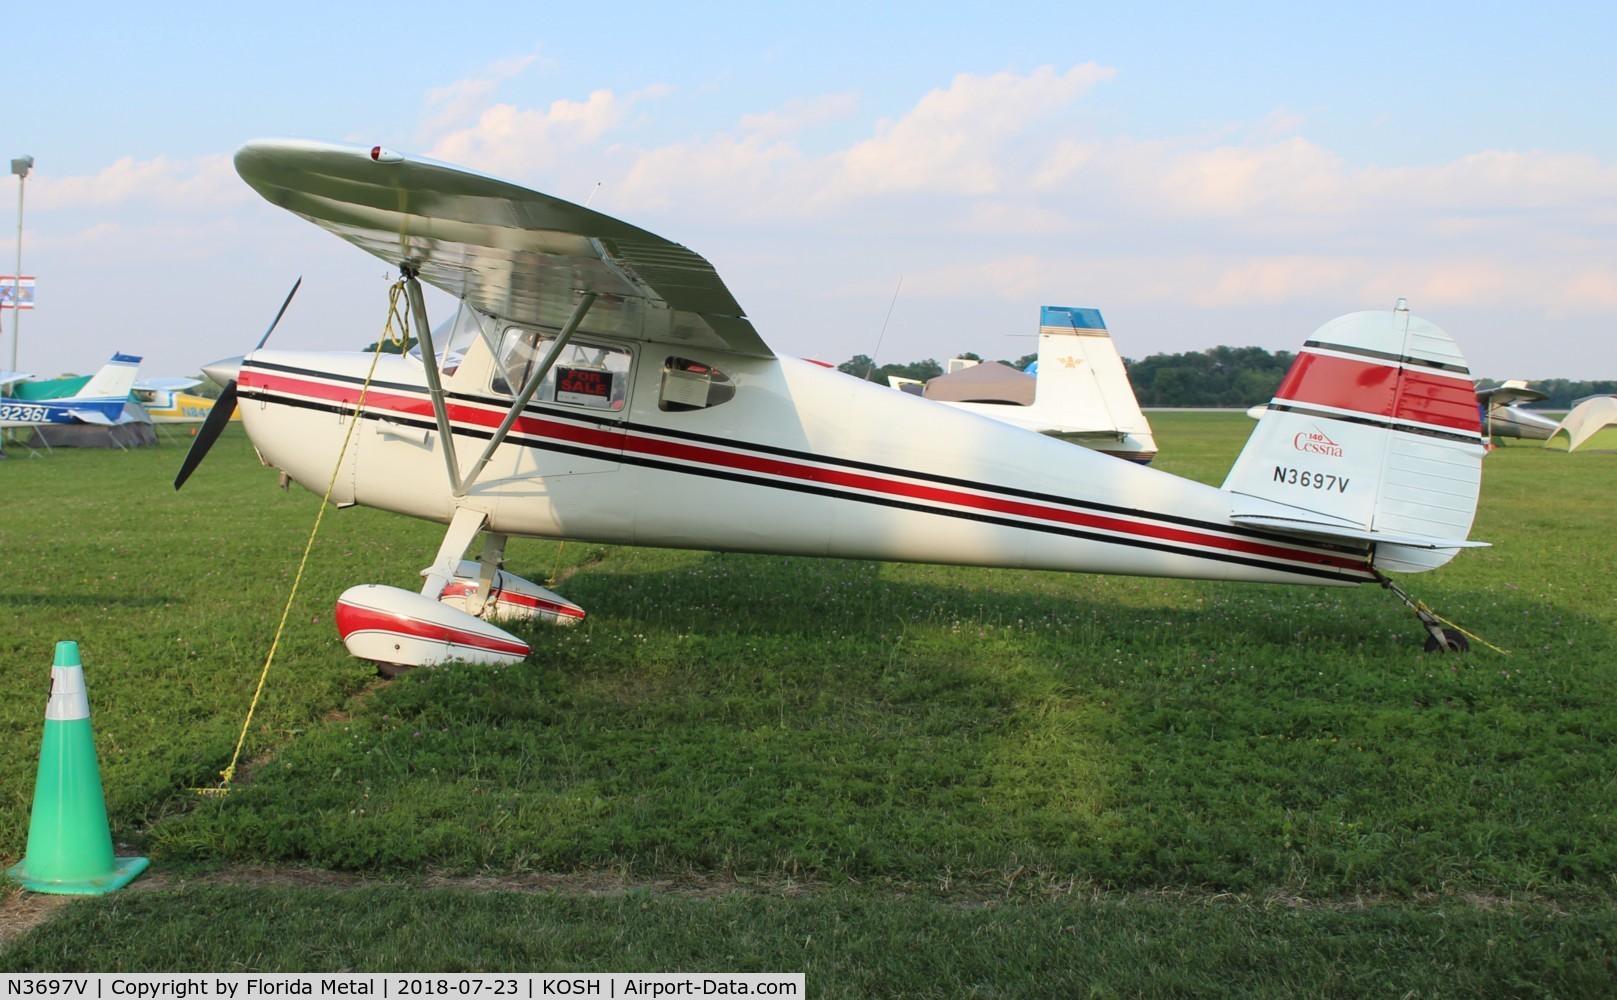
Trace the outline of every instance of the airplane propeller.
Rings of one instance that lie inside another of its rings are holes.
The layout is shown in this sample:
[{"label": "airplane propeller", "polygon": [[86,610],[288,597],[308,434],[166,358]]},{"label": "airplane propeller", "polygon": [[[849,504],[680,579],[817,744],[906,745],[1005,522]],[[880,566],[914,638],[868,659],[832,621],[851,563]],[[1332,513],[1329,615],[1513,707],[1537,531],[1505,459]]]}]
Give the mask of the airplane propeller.
[{"label": "airplane propeller", "polygon": [[[174,482],[175,489],[179,490],[204,458],[231,418],[236,408],[237,392],[237,374],[244,357],[217,362],[205,367],[204,372],[215,378],[215,372],[227,375],[222,391],[197,433]],[[255,351],[262,348],[281,319],[301,284],[300,276],[292,287],[278,312],[254,349]]]}]

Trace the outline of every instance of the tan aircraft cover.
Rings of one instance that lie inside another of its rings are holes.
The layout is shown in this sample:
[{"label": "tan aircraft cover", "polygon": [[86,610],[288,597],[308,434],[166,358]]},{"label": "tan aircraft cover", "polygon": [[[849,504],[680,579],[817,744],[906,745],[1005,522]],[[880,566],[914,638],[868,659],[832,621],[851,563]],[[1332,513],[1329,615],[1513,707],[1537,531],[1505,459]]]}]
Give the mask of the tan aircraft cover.
[{"label": "tan aircraft cover", "polygon": [[1610,425],[1617,425],[1617,396],[1599,396],[1585,400],[1568,413],[1548,439],[1553,442],[1561,432],[1565,431],[1569,438],[1568,451],[1575,450],[1601,429]]},{"label": "tan aircraft cover", "polygon": [[1027,406],[1033,404],[1036,387],[1036,378],[1000,362],[985,362],[951,373],[935,377],[927,381],[923,394],[925,398],[953,402],[1004,403]]}]

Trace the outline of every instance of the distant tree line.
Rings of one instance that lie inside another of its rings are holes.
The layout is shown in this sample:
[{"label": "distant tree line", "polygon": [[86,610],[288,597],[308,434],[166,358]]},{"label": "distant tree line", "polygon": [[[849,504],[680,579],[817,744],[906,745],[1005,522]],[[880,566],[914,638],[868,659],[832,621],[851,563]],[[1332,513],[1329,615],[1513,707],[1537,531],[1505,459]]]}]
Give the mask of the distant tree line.
[{"label": "distant tree line", "polygon": [[[1122,359],[1139,403],[1145,407],[1245,407],[1269,401],[1297,355],[1288,351],[1270,352],[1262,348],[1220,346],[1197,352],[1151,355],[1139,360]],[[1617,394],[1617,380],[1531,380],[1530,387],[1547,394],[1547,400],[1529,405],[1536,409],[1568,410],[1576,400],[1590,395]],[[869,356],[859,355],[838,366],[840,370],[885,385],[889,375],[924,380],[943,374],[944,368],[936,359],[878,365]],[[1002,362],[1021,370],[1037,358],[1035,353]],[[1500,385],[1498,380],[1478,379],[1478,389]],[[968,353],[955,356],[983,360],[977,355]]]},{"label": "distant tree line", "polygon": [[[938,361],[930,358],[915,362],[878,365],[868,355],[856,355],[855,357],[837,366],[839,370],[886,386],[889,375],[923,381],[944,374],[944,368]],[[1003,360],[1000,362],[1022,370],[1036,359],[1037,354],[1028,354],[1017,360]],[[980,362],[986,360],[974,353],[968,352],[951,356]]]},{"label": "distant tree line", "polygon": [[1155,354],[1139,360],[1123,359],[1137,398],[1141,406],[1218,407],[1245,407],[1270,400],[1295,359],[1294,352],[1283,351],[1272,353],[1262,348],[1218,346],[1204,351],[1175,354]]},{"label": "distant tree line", "polygon": [[[1141,406],[1243,407],[1270,400],[1295,356],[1291,352],[1271,353],[1259,347],[1234,348],[1222,346],[1200,352],[1152,355],[1140,360],[1122,359]],[[943,374],[943,368],[934,358],[905,364],[876,365],[869,356],[860,355],[838,366],[844,372],[885,384],[889,375],[925,380]],[[1021,370],[1036,359],[1036,353],[1002,362]],[[981,360],[976,354],[956,355]]]},{"label": "distant tree line", "polygon": [[[1569,410],[1576,400],[1593,395],[1617,394],[1617,380],[1586,380],[1546,379],[1529,381],[1529,387],[1546,394],[1548,398],[1542,401],[1522,405],[1527,409]],[[1479,379],[1476,386],[1480,389],[1491,388],[1501,384],[1499,380]]]}]

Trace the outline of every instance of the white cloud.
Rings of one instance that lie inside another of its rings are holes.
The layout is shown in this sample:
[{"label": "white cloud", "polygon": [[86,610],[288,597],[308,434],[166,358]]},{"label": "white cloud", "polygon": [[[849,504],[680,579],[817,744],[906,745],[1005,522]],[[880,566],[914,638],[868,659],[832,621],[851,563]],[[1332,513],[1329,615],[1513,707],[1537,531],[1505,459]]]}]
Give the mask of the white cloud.
[{"label": "white cloud", "polygon": [[851,116],[859,103],[858,94],[850,92],[790,100],[780,108],[763,113],[744,116],[739,120],[739,131],[744,135],[768,138],[792,135],[833,122],[844,120]]},{"label": "white cloud", "polygon": [[[1573,272],[1564,274],[1553,284],[1544,304],[1547,314],[1552,318],[1605,313],[1617,315],[1617,267],[1605,265],[1583,267]],[[1608,333],[1617,331],[1617,323],[1608,323]]]},{"label": "white cloud", "polygon": [[431,142],[431,138],[478,119],[483,108],[487,107],[501,83],[520,75],[538,60],[537,53],[497,60],[485,67],[480,74],[455,81],[447,85],[429,90],[425,96],[422,130],[423,141]]},{"label": "white cloud", "polygon": [[1218,307],[1269,304],[1330,294],[1332,290],[1350,288],[1364,280],[1364,262],[1353,258],[1296,255],[1281,257],[1254,257],[1231,265],[1217,266],[1197,278],[1189,298],[1198,306]]},{"label": "white cloud", "polygon": [[171,211],[187,212],[210,211],[224,205],[244,202],[250,193],[235,173],[229,156],[211,156],[189,161],[172,161],[165,157],[140,162],[126,155],[91,176],[67,177],[31,176],[26,195],[30,208],[55,211],[91,208],[102,209],[132,203],[150,203]]},{"label": "white cloud", "polygon": [[957,75],[948,86],[926,94],[905,114],[873,123],[865,133],[842,148],[817,157],[805,154],[799,142],[806,131],[834,123],[847,123],[858,102],[856,94],[835,94],[787,102],[781,108],[741,117],[734,131],[648,149],[627,149],[634,159],[622,183],[619,205],[662,208],[679,205],[753,219],[820,216],[898,196],[936,196],[969,199],[1025,186],[1025,160],[1048,143],[1030,128],[1070,108],[1092,86],[1113,76],[1113,70],[1090,63],[1061,72],[1047,66],[1027,74]]},{"label": "white cloud", "polygon": [[789,214],[796,211],[800,185],[808,182],[803,176],[804,157],[794,145],[762,136],[736,137],[722,135],[705,141],[636,152],[631,166],[613,189],[612,202],[621,209],[651,209],[661,211],[680,205],[687,211],[697,206],[722,207],[727,215],[738,218],[766,214]]},{"label": "white cloud", "polygon": [[559,99],[543,109],[523,109],[505,102],[483,109],[472,126],[448,132],[435,140],[428,156],[500,176],[521,177],[535,169],[552,166],[605,139],[638,103],[660,99],[672,91],[665,85],[653,85],[622,97],[607,89],[592,91],[584,102]]},{"label": "white cloud", "polygon": [[1114,70],[1087,62],[1060,74],[1046,66],[1024,76],[1003,72],[989,76],[958,74],[948,87],[929,92],[904,117],[877,123],[875,134],[831,159],[832,172],[820,197],[832,201],[892,193],[938,193],[969,196],[996,194],[1015,166],[1004,157],[1013,141],[1023,139],[1030,125],[1071,104],[1096,84],[1112,77]]},{"label": "white cloud", "polygon": [[[905,295],[954,301],[971,296],[1104,303],[1166,302],[1208,310],[1321,303],[1323,315],[1406,296],[1424,306],[1534,306],[1580,316],[1617,310],[1617,281],[1610,266],[1617,215],[1617,164],[1557,151],[1482,150],[1444,164],[1360,165],[1308,136],[1309,116],[1282,107],[1247,125],[1147,141],[1085,127],[1077,116],[1087,95],[1115,71],[1090,63],[1061,70],[1047,66],[1027,73],[960,74],[901,113],[857,128],[858,95],[845,93],[800,98],[739,118],[731,129],[658,145],[636,146],[629,108],[664,98],[668,88],[651,88],[623,97],[606,90],[537,110],[502,103],[482,109],[473,126],[442,136],[432,155],[498,173],[516,173],[566,158],[618,165],[602,208],[642,224],[667,225],[669,237],[684,242],[717,229],[792,268],[792,246],[805,255],[795,270],[820,274],[818,260],[853,269],[874,263],[870,278],[821,280],[817,293],[886,298],[893,274],[906,273]],[[805,153],[807,135],[834,136],[844,131],[841,146],[821,155]],[[873,250],[870,233],[884,233],[892,251]]]}]

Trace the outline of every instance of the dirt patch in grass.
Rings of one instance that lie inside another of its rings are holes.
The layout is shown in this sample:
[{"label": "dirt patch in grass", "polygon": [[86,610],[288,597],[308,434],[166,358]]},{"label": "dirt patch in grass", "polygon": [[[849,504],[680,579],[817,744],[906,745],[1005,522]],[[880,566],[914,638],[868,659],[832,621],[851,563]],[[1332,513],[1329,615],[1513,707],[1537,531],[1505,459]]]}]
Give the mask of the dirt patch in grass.
[{"label": "dirt patch in grass", "polygon": [[69,901],[70,897],[32,893],[19,888],[5,893],[0,900],[0,947],[26,933],[48,919],[56,910]]},{"label": "dirt patch in grass", "polygon": [[129,891],[154,891],[188,886],[292,887],[340,891],[371,887],[403,887],[497,893],[553,893],[584,896],[601,896],[651,892],[678,895],[691,898],[714,898],[736,893],[791,895],[812,891],[816,887],[789,879],[738,879],[727,876],[692,874],[672,878],[632,879],[610,871],[573,873],[534,873],[464,876],[433,874],[417,877],[392,879],[308,868],[284,868],[246,865],[188,872],[151,872],[129,886]]}]

